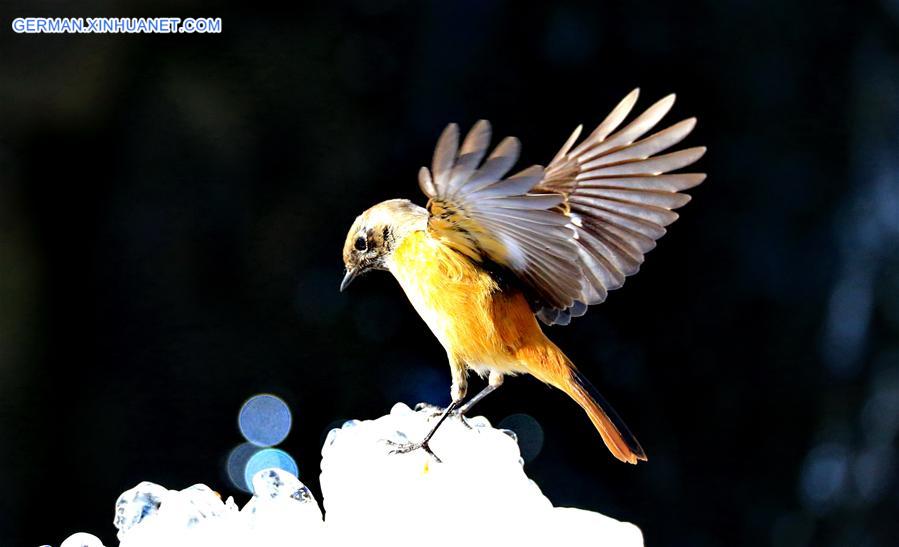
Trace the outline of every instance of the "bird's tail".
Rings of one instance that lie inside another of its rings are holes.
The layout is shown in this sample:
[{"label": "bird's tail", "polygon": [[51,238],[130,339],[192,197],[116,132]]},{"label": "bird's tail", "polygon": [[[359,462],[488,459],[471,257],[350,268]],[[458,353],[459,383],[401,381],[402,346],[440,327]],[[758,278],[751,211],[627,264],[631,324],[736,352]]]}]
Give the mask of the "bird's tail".
[{"label": "bird's tail", "polygon": [[647,457],[640,444],[613,408],[584,375],[572,366],[570,372],[571,376],[567,386],[562,389],[570,396],[583,408],[598,431],[607,447],[617,459],[628,463],[635,464],[639,461],[646,461]]},{"label": "bird's tail", "polygon": [[555,347],[557,355],[552,356],[558,361],[552,369],[553,374],[533,374],[545,382],[563,391],[578,403],[587,414],[601,436],[606,446],[615,457],[621,461],[633,464],[647,460],[645,453],[637,440],[613,408],[584,375],[580,373],[566,356]]}]

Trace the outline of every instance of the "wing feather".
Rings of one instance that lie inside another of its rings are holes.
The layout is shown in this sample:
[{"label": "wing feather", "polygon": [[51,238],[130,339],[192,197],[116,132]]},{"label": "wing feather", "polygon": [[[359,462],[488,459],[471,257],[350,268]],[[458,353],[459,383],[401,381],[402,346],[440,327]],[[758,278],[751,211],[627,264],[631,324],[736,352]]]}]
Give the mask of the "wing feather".
[{"label": "wing feather", "polygon": [[[706,152],[703,146],[658,155],[682,141],[696,126],[696,118],[689,118],[646,136],[672,108],[676,96],[669,95],[654,104],[621,129],[615,131],[632,107],[638,92],[634,89],[593,133],[577,146],[569,139],[546,169],[546,177],[533,191],[563,194],[574,227],[580,262],[584,271],[582,293],[575,301],[589,305],[603,302],[608,292],[622,286],[626,277],[638,271],[647,253],[666,232],[665,228],[679,217],[673,210],[690,202],[690,195],[679,193],[701,183],[706,175],[699,173],[668,173],[694,163]],[[538,315],[546,322],[566,322],[583,312],[580,305],[566,309],[542,310]]]},{"label": "wing feather", "polygon": [[602,198],[624,202],[649,205],[666,209],[674,209],[683,206],[691,200],[690,196],[685,194],[667,192],[653,191],[619,188],[586,188],[582,192],[585,197],[589,197]]},{"label": "wing feather", "polygon": [[499,144],[469,182],[467,190],[473,192],[500,181],[502,178],[514,165],[518,158],[520,150],[520,143],[517,138],[511,137],[507,137]]},{"label": "wing feather", "polygon": [[581,156],[581,162],[595,158],[610,150],[631,144],[635,140],[647,132],[661,120],[674,104],[675,96],[671,94],[657,102],[624,128],[608,137],[587,148]]},{"label": "wing feather", "polygon": [[450,173],[456,160],[456,156],[458,148],[459,129],[457,124],[449,124],[442,133],[438,141],[432,160],[432,171],[435,182],[442,185],[446,188],[450,182]]},{"label": "wing feather", "polygon": [[604,301],[609,291],[621,287],[626,277],[639,271],[645,256],[679,216],[673,210],[685,205],[691,197],[681,192],[702,183],[704,173],[668,173],[694,163],[706,152],[701,146],[663,154],[688,136],[697,123],[692,117],[648,135],[674,105],[675,95],[664,97],[622,127],[636,103],[640,91],[636,89],[626,96],[582,142],[576,144],[584,128],[578,125],[546,168],[536,165],[507,176],[520,155],[520,143],[514,136],[503,139],[489,154],[491,125],[483,119],[475,124],[459,145],[459,127],[450,123],[438,139],[430,170],[421,168],[418,184],[429,199],[429,232],[475,261],[490,261],[513,271],[532,297],[538,317],[548,324],[566,324],[574,317],[583,315],[589,306]]},{"label": "wing feather", "polygon": [[639,161],[610,164],[602,157],[588,162],[582,165],[583,172],[577,176],[581,179],[609,176],[636,175],[658,175],[666,172],[684,167],[693,163],[705,153],[705,147],[695,147]]},{"label": "wing feather", "polygon": [[578,180],[578,187],[582,190],[593,188],[616,188],[653,191],[676,192],[692,188],[701,183],[705,179],[705,174],[666,174],[664,175],[657,175],[618,177],[598,177],[594,179],[582,178]]},{"label": "wing feather", "polygon": [[584,196],[579,196],[570,200],[570,203],[581,204],[649,222],[664,227],[674,222],[678,217],[677,213],[663,208],[648,205],[640,203],[623,202],[614,200]]}]

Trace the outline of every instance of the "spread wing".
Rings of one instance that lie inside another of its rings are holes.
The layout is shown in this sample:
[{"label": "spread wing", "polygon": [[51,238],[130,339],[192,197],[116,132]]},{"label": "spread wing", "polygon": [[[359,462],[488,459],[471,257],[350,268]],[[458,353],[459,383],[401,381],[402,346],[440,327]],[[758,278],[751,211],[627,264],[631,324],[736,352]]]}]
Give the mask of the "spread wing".
[{"label": "spread wing", "polygon": [[705,174],[667,174],[697,161],[706,149],[693,148],[655,156],[681,141],[696,125],[693,117],[643,138],[671,108],[675,96],[665,97],[616,132],[637,101],[638,89],[630,93],[583,142],[574,147],[582,127],[578,127],[546,169],[536,165],[504,179],[519,155],[518,139],[505,138],[482,164],[490,142],[490,125],[485,121],[477,122],[459,148],[457,125],[449,125],[438,141],[430,173],[425,167],[419,173],[420,186],[429,199],[430,233],[476,261],[492,261],[511,270],[531,291],[538,317],[547,324],[567,324],[572,317],[584,314],[588,306],[604,301],[608,292],[621,286],[626,276],[637,273],[643,258],[678,215],[672,211],[688,202],[689,196],[680,192],[704,181]]},{"label": "spread wing", "polygon": [[518,139],[511,137],[502,140],[482,164],[490,139],[490,124],[483,119],[473,127],[459,149],[457,125],[451,124],[445,129],[438,142],[432,164],[433,175],[424,167],[419,172],[420,187],[429,198],[428,209],[430,213],[428,225],[431,234],[458,251],[479,262],[492,261],[511,270],[529,287],[540,304],[564,309],[572,305],[574,296],[580,294],[583,277],[568,218],[554,210],[564,202],[564,195],[557,193],[533,193],[529,192],[545,177],[541,166],[533,166],[504,179],[518,158],[520,146]]}]

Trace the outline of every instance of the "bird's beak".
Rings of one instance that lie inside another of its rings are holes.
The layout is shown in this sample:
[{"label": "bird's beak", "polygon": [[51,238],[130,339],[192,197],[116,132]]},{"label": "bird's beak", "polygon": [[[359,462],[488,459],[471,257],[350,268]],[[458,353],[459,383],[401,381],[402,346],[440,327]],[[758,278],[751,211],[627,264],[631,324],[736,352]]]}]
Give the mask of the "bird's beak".
[{"label": "bird's beak", "polygon": [[340,285],[340,292],[343,292],[347,288],[357,275],[357,271],[353,269],[347,269],[344,277]]}]

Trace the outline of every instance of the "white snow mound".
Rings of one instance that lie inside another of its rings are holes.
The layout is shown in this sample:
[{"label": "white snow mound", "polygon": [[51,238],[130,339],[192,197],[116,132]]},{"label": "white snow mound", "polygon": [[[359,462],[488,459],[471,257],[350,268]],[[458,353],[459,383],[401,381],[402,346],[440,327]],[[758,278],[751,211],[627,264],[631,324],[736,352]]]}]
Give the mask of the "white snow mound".
[{"label": "white snow mound", "polygon": [[[390,442],[420,441],[437,418],[431,410],[414,411],[404,404],[396,404],[388,415],[374,420],[348,422],[329,433],[322,450],[321,479],[325,517],[308,489],[294,475],[279,469],[265,469],[253,477],[254,496],[239,510],[232,497],[225,501],[205,485],[196,485],[177,492],[146,481],[122,494],[116,504],[115,522],[121,547],[239,546],[243,547],[351,545],[438,547],[515,545],[528,546],[564,545],[643,546],[642,534],[636,526],[589,511],[554,506],[525,474],[514,434],[491,427],[486,418],[448,419],[429,444],[443,462],[439,463],[421,449],[407,454],[390,454]],[[103,547],[98,538],[79,532],[66,540],[61,547]]]}]

